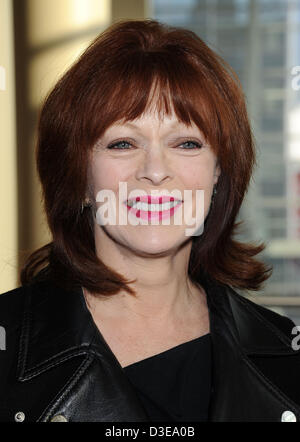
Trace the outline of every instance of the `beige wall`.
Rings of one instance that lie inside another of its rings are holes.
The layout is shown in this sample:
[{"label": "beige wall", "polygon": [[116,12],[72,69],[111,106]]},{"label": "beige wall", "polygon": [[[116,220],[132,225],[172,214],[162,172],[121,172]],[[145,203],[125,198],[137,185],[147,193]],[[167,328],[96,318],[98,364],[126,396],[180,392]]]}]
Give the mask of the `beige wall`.
[{"label": "beige wall", "polygon": [[117,21],[117,20],[129,18],[130,19],[141,19],[150,17],[151,13],[151,2],[144,0],[112,0],[111,4],[112,16],[112,21]]},{"label": "beige wall", "polygon": [[17,177],[15,139],[15,99],[14,76],[13,41],[12,4],[10,0],[0,0],[0,76],[0,182],[0,208],[1,212],[0,221],[0,294],[15,286],[17,277],[17,201]]},{"label": "beige wall", "polygon": [[[44,96],[68,67],[96,35],[116,20],[148,17],[150,13],[147,0],[0,0],[0,39],[1,45],[0,62],[6,69],[8,86],[6,91],[0,91],[1,103],[1,174],[0,202],[2,211],[0,229],[0,294],[19,285],[19,271],[28,255],[51,239],[41,207],[41,191],[35,168],[35,139],[38,114]],[[16,97],[14,101],[14,68],[16,73],[15,83],[16,89]],[[14,124],[14,112],[16,116],[16,131]],[[15,54],[15,67],[13,60]]]}]

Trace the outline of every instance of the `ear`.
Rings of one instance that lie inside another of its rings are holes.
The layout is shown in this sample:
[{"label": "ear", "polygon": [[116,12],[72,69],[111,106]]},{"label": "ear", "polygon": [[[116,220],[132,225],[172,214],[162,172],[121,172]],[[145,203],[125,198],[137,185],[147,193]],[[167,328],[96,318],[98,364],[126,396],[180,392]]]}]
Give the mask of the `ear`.
[{"label": "ear", "polygon": [[217,184],[219,177],[221,173],[221,169],[219,164],[220,163],[216,162],[214,173],[214,184]]}]

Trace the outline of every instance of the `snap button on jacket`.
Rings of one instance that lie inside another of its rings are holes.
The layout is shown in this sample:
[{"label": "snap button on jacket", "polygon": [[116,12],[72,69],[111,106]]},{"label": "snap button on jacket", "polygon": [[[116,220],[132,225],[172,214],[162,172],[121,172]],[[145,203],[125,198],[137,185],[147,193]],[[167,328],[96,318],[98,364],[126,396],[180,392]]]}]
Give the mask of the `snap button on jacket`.
[{"label": "snap button on jacket", "polygon": [[[59,286],[52,280],[36,280],[30,284],[0,295],[0,324],[6,330],[6,350],[0,351],[0,422],[15,421],[16,413],[22,412],[28,422],[36,421],[49,422],[61,419],[66,422],[145,422],[149,420],[122,368],[96,326],[86,306],[81,287],[66,289]],[[300,351],[292,348],[291,342],[295,336],[291,332],[295,324],[289,319],[248,300],[228,286],[222,286],[210,280],[202,280],[206,292],[209,311],[212,348],[212,386],[209,421],[224,421],[247,422],[270,421],[277,422],[286,421],[286,416],[293,416],[292,421],[300,421]]]}]

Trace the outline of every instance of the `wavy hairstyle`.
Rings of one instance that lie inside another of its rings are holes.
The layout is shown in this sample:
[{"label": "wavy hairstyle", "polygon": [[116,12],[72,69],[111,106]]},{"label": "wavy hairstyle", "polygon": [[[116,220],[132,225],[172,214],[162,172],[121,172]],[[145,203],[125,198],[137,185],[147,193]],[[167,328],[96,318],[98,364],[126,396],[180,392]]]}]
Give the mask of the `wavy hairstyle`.
[{"label": "wavy hairstyle", "polygon": [[21,284],[28,284],[38,274],[47,275],[50,271],[57,284],[67,287],[80,284],[93,293],[111,295],[123,290],[135,296],[135,292],[129,285],[132,281],[127,280],[114,269],[108,267],[97,257],[94,238],[94,211],[86,207],[81,214],[81,205],[88,191],[89,154],[96,142],[110,125],[119,120],[130,121],[142,115],[151,101],[150,91],[155,83],[157,92],[155,105],[159,115],[169,115],[172,107],[181,123],[190,124],[192,120],[201,130],[217,156],[221,171],[213,204],[205,221],[204,233],[200,236],[193,238],[188,270],[191,280],[200,281],[203,274],[222,284],[242,289],[257,290],[268,277],[271,270],[254,256],[264,249],[264,245],[242,243],[234,238],[238,224],[236,218],[248,187],[255,161],[255,147],[248,119],[243,91],[234,71],[192,31],[169,26],[152,19],[142,20],[123,20],[113,24],[97,37],[76,62],[61,78],[47,97],[40,113],[36,156],[38,173],[42,186],[44,207],[53,241],[31,253],[21,271]]}]

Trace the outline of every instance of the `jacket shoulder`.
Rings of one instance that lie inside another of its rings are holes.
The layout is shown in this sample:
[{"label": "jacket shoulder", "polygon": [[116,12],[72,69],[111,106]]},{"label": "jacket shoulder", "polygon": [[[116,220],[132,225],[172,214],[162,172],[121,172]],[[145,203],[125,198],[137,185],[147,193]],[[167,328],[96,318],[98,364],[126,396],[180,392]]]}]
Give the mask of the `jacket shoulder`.
[{"label": "jacket shoulder", "polygon": [[291,331],[295,326],[294,322],[288,317],[280,314],[270,309],[247,298],[246,294],[239,293],[231,288],[230,287],[229,293],[231,301],[239,304],[242,308],[246,309],[249,313],[253,315],[262,322],[271,324],[271,326],[278,329],[288,337],[292,336],[291,335]]},{"label": "jacket shoulder", "polygon": [[8,325],[8,323],[12,321],[15,322],[18,315],[23,308],[24,303],[25,289],[23,286],[21,286],[14,289],[8,291],[4,293],[0,294],[0,325]]}]

